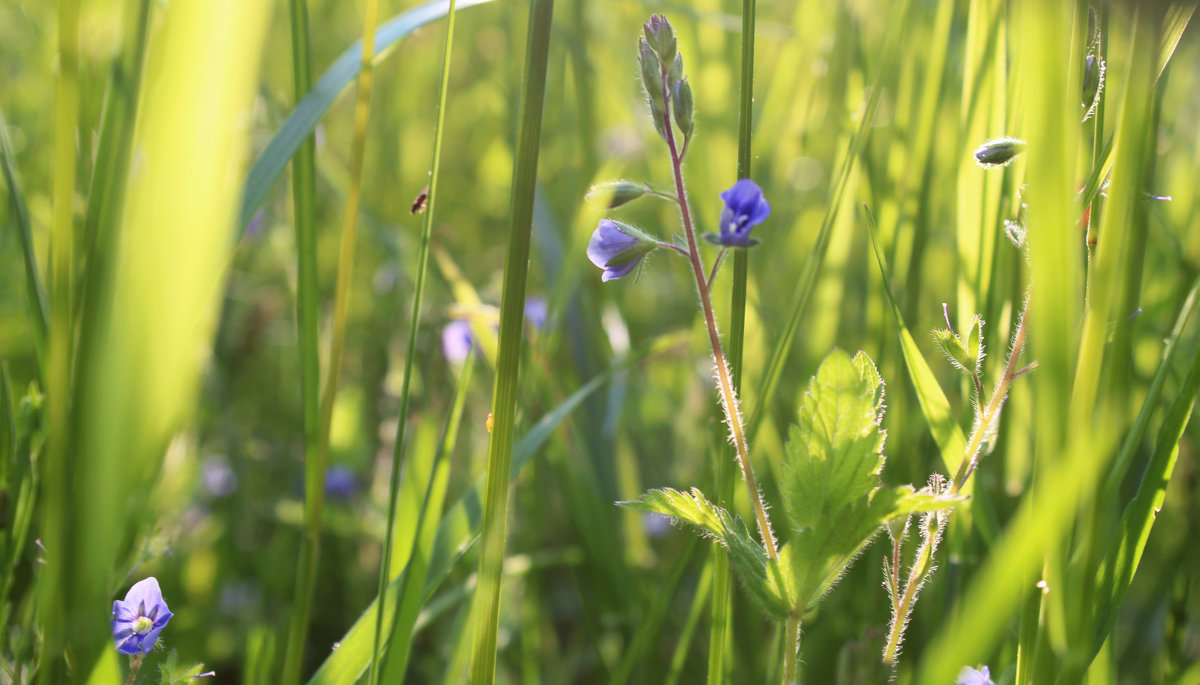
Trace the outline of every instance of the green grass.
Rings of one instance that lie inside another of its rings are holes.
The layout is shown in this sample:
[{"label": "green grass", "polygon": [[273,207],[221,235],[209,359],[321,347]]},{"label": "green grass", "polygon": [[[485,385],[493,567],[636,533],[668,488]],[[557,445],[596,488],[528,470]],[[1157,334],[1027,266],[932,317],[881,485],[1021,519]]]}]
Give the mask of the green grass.
[{"label": "green grass", "polygon": [[[584,199],[591,185],[623,178],[671,187],[670,161],[646,109],[635,52],[643,21],[661,11],[673,23],[697,106],[685,171],[698,232],[717,232],[721,191],[747,175],[762,185],[773,213],[753,234],[764,243],[728,258],[712,289],[716,319],[743,402],[752,463],[776,526],[785,520],[780,486],[787,435],[817,365],[834,347],[870,354],[887,386],[887,485],[958,473],[967,442],[983,447],[911,615],[894,672],[880,663],[890,625],[880,566],[895,550],[882,532],[803,622],[800,683],[952,683],[962,666],[988,664],[996,683],[1200,683],[1190,626],[1200,622],[1195,469],[1200,226],[1200,48],[1191,3],[698,1],[694,3],[472,0],[350,6],[325,0],[261,2],[0,3],[0,631],[0,681],[124,683],[130,663],[111,649],[107,610],[138,579],[157,576],[174,616],[161,639],[182,666],[203,662],[219,682],[733,683],[782,681],[783,628],[762,616],[720,553],[615,504],[654,488],[697,486],[747,522],[754,513],[725,438],[689,265],[660,250],[639,274],[603,284],[584,252],[599,219],[612,216],[668,241],[681,230],[676,204],[651,196],[612,210]],[[943,302],[953,328],[982,315],[986,353],[979,386],[947,362],[929,331],[944,327]],[[1081,100],[1092,8],[1108,70],[1100,103],[1086,122]],[[981,169],[971,155],[983,141],[1006,135],[1030,145],[1008,167]],[[443,357],[441,331],[453,319],[469,320],[475,346],[465,363]],[[1026,306],[1025,372],[1006,380],[1005,362]],[[976,432],[975,419],[1001,387],[995,431]],[[347,495],[324,487],[329,469],[350,472],[357,486]],[[548,318],[540,328],[525,313],[527,296],[545,298]],[[149,683],[169,653],[156,650],[140,672]],[[900,551],[906,573],[921,543],[914,532]],[[1026,242],[1015,247],[1004,222],[1021,220]],[[428,183],[425,213],[411,208]]]}]

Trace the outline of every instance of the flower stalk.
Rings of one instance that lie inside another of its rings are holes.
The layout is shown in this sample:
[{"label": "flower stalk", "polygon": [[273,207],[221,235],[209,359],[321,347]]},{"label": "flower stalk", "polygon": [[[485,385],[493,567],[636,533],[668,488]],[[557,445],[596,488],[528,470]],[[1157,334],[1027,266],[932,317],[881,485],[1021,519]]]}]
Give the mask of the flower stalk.
[{"label": "flower stalk", "polygon": [[[682,173],[683,152],[677,147],[669,110],[664,108],[660,111],[662,132],[670,152],[676,193],[687,244],[687,254],[699,296],[716,368],[717,387],[740,467],[754,507],[757,525],[768,558],[774,560],[779,557],[774,536],[749,458],[748,447],[738,401],[720,339],[709,290],[712,278],[706,276],[705,269],[701,259]],[[660,64],[661,95],[664,101],[670,101],[668,68]]]},{"label": "flower stalk", "polygon": [[[954,478],[947,491],[947,495],[957,495],[977,466],[984,439],[993,431],[1012,383],[1015,379],[1036,367],[1036,361],[1019,369],[1017,365],[1025,344],[1028,309],[1027,305],[1021,315],[1006,364],[998,385],[982,411],[965,449],[964,457]],[[918,592],[932,568],[933,559],[943,531],[949,519],[948,514],[941,517],[933,529],[928,531],[918,549],[906,581],[903,593],[898,599],[893,599],[893,618],[883,656],[883,662],[891,666],[896,663],[902,638]],[[895,589],[899,584],[899,540],[897,539],[892,565],[893,576],[889,581]]]}]

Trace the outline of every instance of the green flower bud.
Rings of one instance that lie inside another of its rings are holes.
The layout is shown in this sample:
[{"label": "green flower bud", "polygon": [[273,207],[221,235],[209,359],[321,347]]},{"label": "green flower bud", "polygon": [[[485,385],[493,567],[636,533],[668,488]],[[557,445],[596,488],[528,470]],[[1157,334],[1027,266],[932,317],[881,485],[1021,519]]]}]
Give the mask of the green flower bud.
[{"label": "green flower bud", "polygon": [[974,156],[980,166],[987,167],[1001,166],[1009,164],[1015,157],[1027,149],[1027,143],[1019,139],[1007,137],[1003,137],[986,141],[974,152]]},{"label": "green flower bud", "polygon": [[592,187],[586,195],[586,199],[599,198],[606,199],[608,208],[616,208],[640,198],[647,194],[650,190],[645,185],[625,180],[619,180],[597,184]]},{"label": "green flower bud", "polygon": [[674,60],[677,49],[677,42],[672,27],[664,16],[655,14],[644,25],[645,38],[664,64],[671,64]]},{"label": "green flower bud", "polygon": [[693,96],[687,80],[683,79],[676,84],[672,101],[675,121],[678,127],[686,139],[691,137],[693,128]]},{"label": "green flower bud", "polygon": [[675,86],[683,77],[683,61],[680,53],[676,53],[671,67],[668,71],[668,80],[669,88],[673,91]]},{"label": "green flower bud", "polygon": [[985,354],[982,342],[982,329],[983,321],[979,314],[974,314],[968,324],[968,329],[966,333],[966,338],[965,349],[971,364],[967,366],[967,370],[977,374],[981,370],[983,358]]},{"label": "green flower bud", "polygon": [[664,126],[667,109],[662,89],[662,72],[661,63],[657,55],[644,38],[639,40],[639,60],[641,67],[643,82],[648,94],[653,122],[660,135],[666,136]]},{"label": "green flower bud", "polygon": [[952,330],[933,330],[933,334],[935,339],[943,351],[950,359],[955,366],[965,371],[969,371],[971,367],[969,355],[966,348],[962,342]]}]

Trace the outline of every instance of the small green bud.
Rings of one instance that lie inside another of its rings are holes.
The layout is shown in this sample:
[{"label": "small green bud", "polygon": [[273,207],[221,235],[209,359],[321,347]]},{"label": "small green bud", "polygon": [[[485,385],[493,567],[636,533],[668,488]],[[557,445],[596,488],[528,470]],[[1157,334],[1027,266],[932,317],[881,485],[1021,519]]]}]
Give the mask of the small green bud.
[{"label": "small green bud", "polygon": [[673,107],[675,122],[686,139],[691,137],[693,128],[693,96],[687,80],[683,79],[676,84],[673,99]]},{"label": "small green bud", "polygon": [[935,339],[943,351],[950,359],[955,366],[965,371],[969,371],[971,367],[969,355],[966,348],[963,343],[953,331],[948,330],[934,329],[933,334]]},{"label": "small green bud", "polygon": [[656,129],[665,139],[666,135],[664,127],[667,110],[662,88],[662,75],[661,64],[658,57],[644,38],[639,40],[639,59],[641,66],[643,82],[649,97],[651,115]]},{"label": "small green bud", "polygon": [[586,199],[598,198],[607,199],[607,208],[616,208],[640,198],[648,193],[649,189],[644,185],[629,181],[620,180],[597,184],[593,186],[586,195]]},{"label": "small green bud", "polygon": [[676,53],[670,69],[668,72],[668,82],[671,89],[673,90],[675,86],[683,77],[683,61],[680,53]]},{"label": "small green bud", "polygon": [[1019,139],[1007,137],[1003,137],[986,141],[973,153],[978,164],[986,168],[990,167],[1007,165],[1018,155],[1025,151],[1028,147],[1026,142]]}]

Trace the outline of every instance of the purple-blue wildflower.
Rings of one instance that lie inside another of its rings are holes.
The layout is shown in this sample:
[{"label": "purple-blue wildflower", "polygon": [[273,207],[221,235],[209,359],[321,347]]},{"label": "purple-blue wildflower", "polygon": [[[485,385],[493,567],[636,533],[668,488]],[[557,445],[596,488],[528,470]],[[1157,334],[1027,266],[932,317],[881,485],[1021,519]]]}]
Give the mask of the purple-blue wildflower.
[{"label": "purple-blue wildflower", "polygon": [[747,247],[755,245],[760,242],[749,237],[752,228],[765,220],[770,215],[770,206],[764,199],[762,190],[752,179],[742,179],[719,195],[725,204],[720,221],[720,234],[716,236],[710,234],[706,236],[711,241],[727,247]]},{"label": "purple-blue wildflower", "polygon": [[358,493],[358,481],[353,471],[345,466],[335,465],[329,467],[326,472],[324,486],[326,495],[332,499],[350,499]]},{"label": "purple-blue wildflower", "polygon": [[168,608],[162,596],[158,581],[153,577],[148,577],[132,586],[123,600],[114,601],[111,619],[111,628],[116,648],[119,652],[129,655],[146,654],[152,650],[159,636],[173,614]]},{"label": "purple-blue wildflower", "polygon": [[529,296],[525,302],[524,313],[526,321],[536,330],[540,330],[545,325],[548,315],[548,302],[544,297],[536,296]]},{"label": "purple-blue wildflower", "polygon": [[587,250],[587,255],[591,262],[604,270],[602,277],[603,282],[623,277],[633,271],[645,256],[658,246],[657,242],[631,226],[607,219],[602,219],[591,237]]},{"label": "purple-blue wildflower", "polygon": [[989,666],[983,665],[979,670],[966,666],[961,670],[956,681],[956,685],[996,685],[990,678]]},{"label": "purple-blue wildflower", "polygon": [[442,350],[446,359],[454,363],[461,363],[465,360],[473,344],[473,339],[469,322],[463,319],[456,319],[445,326],[442,331]]}]

